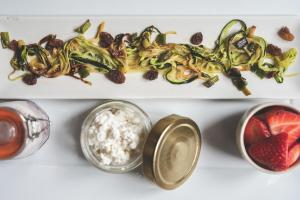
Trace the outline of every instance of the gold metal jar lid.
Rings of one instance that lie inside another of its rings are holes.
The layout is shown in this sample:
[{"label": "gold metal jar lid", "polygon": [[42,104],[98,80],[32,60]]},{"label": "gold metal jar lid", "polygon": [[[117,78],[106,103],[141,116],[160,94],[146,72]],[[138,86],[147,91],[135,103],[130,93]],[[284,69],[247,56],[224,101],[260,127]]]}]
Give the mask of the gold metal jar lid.
[{"label": "gold metal jar lid", "polygon": [[144,175],[153,181],[159,186],[165,189],[173,189],[184,183],[191,175],[197,163],[199,156],[201,145],[201,138],[200,131],[196,123],[192,120],[188,118],[176,115],[170,115],[158,121],[149,134],[144,147],[143,156],[143,169]]}]

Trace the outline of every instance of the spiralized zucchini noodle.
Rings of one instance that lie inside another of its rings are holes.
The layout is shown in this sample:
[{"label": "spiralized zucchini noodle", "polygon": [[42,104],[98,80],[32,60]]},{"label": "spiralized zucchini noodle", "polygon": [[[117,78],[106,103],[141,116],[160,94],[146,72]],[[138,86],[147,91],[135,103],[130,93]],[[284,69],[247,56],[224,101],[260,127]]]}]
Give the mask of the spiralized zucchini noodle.
[{"label": "spiralized zucchini noodle", "polygon": [[[219,75],[222,74],[231,79],[234,86],[246,95],[251,94],[247,86],[247,82],[240,72],[243,71],[250,71],[256,74],[261,78],[273,78],[279,83],[283,83],[284,73],[287,69],[295,60],[297,53],[296,49],[292,48],[285,52],[280,56],[269,55],[266,51],[267,43],[264,38],[255,35],[255,27],[247,27],[244,21],[238,19],[234,19],[227,23],[223,28],[216,41],[214,48],[210,48],[200,45],[169,43],[166,42],[166,37],[174,32],[163,33],[154,26],[150,26],[144,29],[141,33],[123,34],[119,34],[114,38],[108,33],[104,31],[104,23],[100,24],[95,37],[87,39],[83,34],[90,28],[91,24],[89,20],[74,30],[79,35],[64,42],[56,38],[56,36],[51,34],[45,37],[37,43],[33,44],[25,44],[24,40],[14,41],[9,41],[9,36],[7,32],[1,33],[1,40],[4,48],[9,48],[14,50],[14,55],[10,62],[14,72],[9,75],[9,78],[13,80],[24,77],[29,74],[38,77],[54,78],[60,76],[70,76],[80,80],[86,83],[91,84],[87,79],[91,73],[101,73],[105,74],[116,70],[121,73],[140,72],[146,72],[150,70],[154,70],[161,73],[167,81],[173,84],[182,84],[189,83],[197,79],[201,79],[205,87],[210,87],[216,83],[219,79]],[[18,77],[13,74],[18,71],[25,73]]]}]

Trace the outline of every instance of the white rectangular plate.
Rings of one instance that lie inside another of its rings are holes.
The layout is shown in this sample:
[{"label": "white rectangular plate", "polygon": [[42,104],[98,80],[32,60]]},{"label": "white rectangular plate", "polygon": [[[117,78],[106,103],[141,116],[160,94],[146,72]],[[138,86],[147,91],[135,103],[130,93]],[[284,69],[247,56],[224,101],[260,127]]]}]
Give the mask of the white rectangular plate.
[{"label": "white rectangular plate", "polygon": [[[261,80],[255,75],[249,72],[243,73],[248,82],[252,95],[246,97],[233,86],[230,80],[220,74],[220,80],[217,84],[210,88],[205,87],[197,80],[189,84],[179,85],[173,85],[164,80],[162,76],[153,82],[143,80],[142,74],[127,74],[125,84],[119,85],[113,83],[109,81],[101,74],[93,74],[88,78],[93,84],[90,86],[72,78],[68,77],[62,77],[51,79],[42,78],[38,80],[38,84],[34,86],[28,86],[19,81],[9,81],[7,75],[12,71],[9,62],[13,52],[0,48],[0,98],[24,98],[71,99],[121,98],[170,98],[227,99],[250,98],[300,98],[300,75],[291,77],[286,77],[283,84],[278,84],[272,79]],[[168,42],[175,42],[188,43],[191,35],[196,32],[201,31],[204,36],[203,44],[212,47],[223,26],[230,20],[234,18],[238,18],[244,20],[248,26],[253,25],[257,25],[257,30],[256,34],[265,38],[269,43],[273,43],[281,47],[285,50],[291,47],[295,47],[299,49],[300,39],[300,16],[294,16],[184,16],[152,17],[144,16],[76,17],[6,17],[0,17],[0,31],[7,31],[11,33],[11,38],[19,39],[23,39],[28,43],[36,42],[46,35],[52,33],[57,35],[57,37],[65,40],[75,35],[73,29],[84,22],[88,17],[94,26],[87,33],[88,36],[93,36],[100,21],[106,21],[106,31],[112,33],[113,35],[124,32],[139,32],[149,25],[156,25],[162,32],[171,31],[176,31],[178,35],[169,36]],[[277,32],[281,26],[288,26],[297,38],[292,42],[288,42],[284,41],[278,37]],[[288,70],[287,74],[296,73],[300,71],[300,62],[298,57],[296,63]]]},{"label": "white rectangular plate", "polygon": [[[235,128],[240,118],[245,111],[256,104],[266,102],[265,100],[257,100],[249,101],[205,100],[201,101],[195,100],[151,100],[151,104],[148,100],[130,100],[139,106],[149,114],[153,124],[163,117],[174,113],[192,118],[200,127],[202,138],[202,146],[199,161],[191,177],[180,187],[171,191],[163,190],[138,173],[118,174],[105,173],[89,164],[83,155],[80,146],[80,126],[89,111],[102,102],[98,100],[39,100],[35,102],[48,112],[52,124],[50,137],[46,144],[37,152],[33,155],[24,159],[5,161],[0,161],[0,176],[1,200],[110,200],[222,200],[252,200],[257,199],[286,200],[296,200],[299,193],[300,166],[288,173],[279,175],[271,175],[263,173],[254,168],[240,156],[235,143]],[[300,106],[299,100],[293,102],[287,100],[279,102],[291,103],[295,106]]]}]

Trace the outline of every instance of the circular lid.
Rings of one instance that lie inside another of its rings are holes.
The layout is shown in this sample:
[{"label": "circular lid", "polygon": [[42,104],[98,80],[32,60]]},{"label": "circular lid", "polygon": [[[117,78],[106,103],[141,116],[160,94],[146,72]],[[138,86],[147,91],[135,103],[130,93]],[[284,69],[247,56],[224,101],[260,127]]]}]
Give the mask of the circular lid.
[{"label": "circular lid", "polygon": [[143,170],[145,175],[152,180],[159,186],[165,189],[174,189],[186,181],[192,173],[197,163],[201,146],[201,138],[199,129],[195,122],[190,119],[176,115],[171,115],[160,120],[152,129],[146,141],[143,154]]},{"label": "circular lid", "polygon": [[0,108],[0,159],[7,159],[12,157],[16,155],[20,150],[23,146],[25,139],[25,132],[22,119],[17,112],[12,109],[8,108]]}]

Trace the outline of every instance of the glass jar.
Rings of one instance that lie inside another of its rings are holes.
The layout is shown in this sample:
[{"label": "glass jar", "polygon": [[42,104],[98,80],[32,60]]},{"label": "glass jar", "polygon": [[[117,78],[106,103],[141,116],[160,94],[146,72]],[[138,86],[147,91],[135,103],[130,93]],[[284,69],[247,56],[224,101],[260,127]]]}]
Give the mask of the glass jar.
[{"label": "glass jar", "polygon": [[[173,114],[160,119],[152,128],[148,115],[137,106],[128,102],[115,100],[103,104],[93,110],[83,122],[81,133],[81,146],[84,154],[88,161],[97,167],[107,172],[120,173],[128,172],[142,165],[142,170],[145,176],[159,186],[165,189],[175,189],[186,181],[191,175],[196,166],[200,154],[201,144],[201,136],[200,131],[196,123],[189,118]],[[117,158],[123,156],[122,150],[128,151],[123,141],[129,142],[129,146],[132,139],[129,133],[124,133],[122,127],[119,134],[118,127],[129,126],[136,120],[121,120],[119,124],[111,121],[119,118],[109,117],[100,114],[108,110],[112,110],[112,113],[117,111],[116,109],[124,110],[129,109],[136,113],[143,123],[143,130],[146,137],[140,140],[135,140],[140,142],[138,154],[134,154],[135,156],[126,163],[119,165],[113,165],[102,162],[113,157]],[[114,128],[111,124],[116,124],[117,132]],[[95,122],[102,122],[94,127]],[[107,127],[108,123],[108,129],[103,129],[100,127]],[[124,137],[120,142],[119,136]],[[117,137],[110,137],[113,135],[117,135]],[[117,150],[121,148],[121,151]]]},{"label": "glass jar", "polygon": [[98,115],[106,111],[114,109],[115,110],[125,111],[129,111],[133,113],[137,117],[141,120],[143,126],[142,131],[144,135],[143,139],[141,139],[142,143],[139,147],[139,150],[142,152],[143,146],[144,141],[151,128],[151,123],[150,119],[146,113],[141,109],[137,106],[131,103],[124,101],[109,101],[97,107],[87,116],[82,125],[81,138],[81,144],[82,150],[86,158],[90,162],[95,166],[105,171],[109,172],[118,173],[122,173],[130,171],[136,168],[141,165],[142,161],[142,153],[141,153],[134,154],[127,163],[118,165],[106,165],[101,162],[95,152],[92,151],[91,146],[92,146],[89,141],[89,129],[95,121]]},{"label": "glass jar", "polygon": [[0,159],[9,159],[22,158],[30,155],[35,152],[42,147],[49,137],[50,131],[50,123],[48,115],[36,104],[30,101],[11,101],[9,102],[4,102],[0,103]]}]

